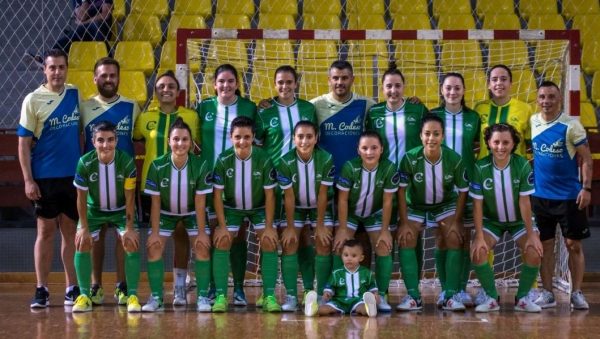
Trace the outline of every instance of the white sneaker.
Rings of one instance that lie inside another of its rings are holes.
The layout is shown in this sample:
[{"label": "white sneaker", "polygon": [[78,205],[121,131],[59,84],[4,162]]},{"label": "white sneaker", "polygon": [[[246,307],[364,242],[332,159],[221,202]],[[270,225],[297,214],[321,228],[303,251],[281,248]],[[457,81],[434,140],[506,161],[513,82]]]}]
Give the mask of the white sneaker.
[{"label": "white sneaker", "polygon": [[443,305],[445,300],[445,291],[442,290],[438,297],[436,304],[439,307],[437,308],[442,308]]},{"label": "white sneaker", "polygon": [[368,316],[371,317],[375,317],[377,314],[377,306],[376,299],[374,294],[370,292],[365,292],[363,295],[363,299],[365,306],[366,311]]},{"label": "white sneaker", "polygon": [[526,296],[524,296],[515,303],[514,309],[515,311],[520,312],[537,313],[541,312],[542,308],[538,305],[532,301]]},{"label": "white sneaker", "polygon": [[541,291],[539,297],[533,302],[542,308],[543,309],[555,307],[557,304],[553,293],[552,292],[545,289],[541,289]]},{"label": "white sneaker", "polygon": [[443,310],[456,311],[463,311],[466,309],[465,305],[461,302],[460,297],[458,294],[454,294],[450,299],[446,300],[445,301],[442,307]]},{"label": "white sneaker", "polygon": [[455,294],[459,296],[458,297],[461,303],[466,307],[470,307],[474,306],[474,302],[473,299],[470,294],[463,290],[462,290]]},{"label": "white sneaker", "polygon": [[387,298],[387,294],[385,295],[380,295],[380,303],[376,305],[379,312],[388,313],[392,311],[392,308],[390,304],[388,303]]},{"label": "white sneaker", "polygon": [[150,297],[147,303],[142,307],[142,311],[145,312],[159,312],[164,311],[164,305],[162,300],[158,297],[150,296]]},{"label": "white sneaker", "polygon": [[210,301],[207,297],[203,297],[201,296],[197,298],[197,312],[211,312],[212,310],[211,303],[210,305]]},{"label": "white sneaker", "polygon": [[479,288],[477,293],[474,298],[474,305],[477,306],[482,304],[486,302],[488,297],[488,296],[483,288]]},{"label": "white sneaker", "polygon": [[297,309],[298,304],[297,297],[290,295],[286,295],[284,304],[281,305],[281,307],[282,311],[287,312],[295,312]]},{"label": "white sneaker", "polygon": [[304,314],[309,317],[316,315],[318,311],[318,307],[319,307],[317,302],[318,296],[316,292],[315,291],[311,291],[306,295],[304,309]]},{"label": "white sneaker", "polygon": [[589,305],[584,296],[581,290],[572,293],[571,298],[571,305],[574,309],[579,310],[587,310],[589,309]]},{"label": "white sneaker", "polygon": [[397,306],[396,309],[400,311],[410,311],[421,310],[422,308],[422,302],[420,298],[417,300],[413,299],[410,295],[406,295],[400,302]]},{"label": "white sneaker", "polygon": [[175,286],[174,289],[174,293],[173,306],[186,306],[187,304],[186,291],[186,287],[184,286]]},{"label": "white sneaker", "polygon": [[475,312],[481,313],[485,313],[499,311],[500,309],[499,305],[497,300],[491,297],[487,296],[487,294],[485,294],[485,295],[487,299],[483,302],[479,304],[475,307]]}]

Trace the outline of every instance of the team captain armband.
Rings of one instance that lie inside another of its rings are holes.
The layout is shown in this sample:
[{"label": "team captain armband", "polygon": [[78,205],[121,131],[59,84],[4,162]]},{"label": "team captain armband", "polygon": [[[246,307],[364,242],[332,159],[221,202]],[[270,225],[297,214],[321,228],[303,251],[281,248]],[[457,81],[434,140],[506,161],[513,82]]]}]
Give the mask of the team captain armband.
[{"label": "team captain armband", "polygon": [[131,190],[135,189],[136,185],[136,178],[127,178],[125,179],[124,188],[127,190]]}]

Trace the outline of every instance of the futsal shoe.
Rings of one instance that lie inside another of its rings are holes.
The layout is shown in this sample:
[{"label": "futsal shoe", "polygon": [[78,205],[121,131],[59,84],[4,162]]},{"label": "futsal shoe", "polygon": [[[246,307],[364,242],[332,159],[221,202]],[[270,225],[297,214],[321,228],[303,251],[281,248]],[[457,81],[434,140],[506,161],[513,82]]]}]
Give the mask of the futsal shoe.
[{"label": "futsal shoe", "polygon": [[212,309],[209,299],[206,297],[199,296],[197,299],[197,312],[206,313],[210,312],[213,310]]},{"label": "futsal shoe", "polygon": [[126,303],[127,307],[127,311],[130,313],[134,313],[141,312],[142,308],[136,295],[131,295],[127,297]]},{"label": "futsal shoe", "polygon": [[92,302],[90,298],[86,295],[79,295],[75,301],[75,302],[72,308],[72,312],[79,313],[87,312],[91,312],[92,310]]},{"label": "futsal shoe", "polygon": [[[297,310],[298,302],[297,297],[295,296],[290,295],[286,295],[285,299],[285,303],[281,306],[282,311],[287,312],[294,312]],[[258,306],[258,300],[257,302],[257,308]]]},{"label": "futsal shoe", "polygon": [[306,294],[305,298],[304,309],[304,314],[309,317],[315,316],[316,315],[318,311],[318,307],[319,307],[317,302],[318,296],[316,292],[314,291],[310,291]]},{"label": "futsal shoe", "polygon": [[380,302],[377,306],[378,311],[382,313],[388,313],[392,311],[392,307],[391,306],[388,302],[387,299],[388,299],[388,295],[386,294],[384,295],[380,295]]},{"label": "futsal shoe", "polygon": [[76,285],[75,285],[65,294],[64,305],[69,306],[70,306],[74,305],[77,298],[79,297],[80,293],[80,288]]},{"label": "futsal shoe", "polygon": [[228,302],[227,298],[224,294],[221,294],[217,295],[216,299],[212,307],[212,312],[217,313],[222,313],[227,311],[228,306]]},{"label": "futsal shoe", "polygon": [[541,312],[542,308],[538,305],[532,301],[526,296],[524,296],[517,301],[514,307],[514,310],[518,312],[538,313]]},{"label": "futsal shoe", "polygon": [[396,309],[399,311],[414,311],[421,310],[422,308],[422,302],[421,298],[420,298],[416,300],[409,295],[406,295],[400,302],[397,306]]},{"label": "futsal shoe", "polygon": [[457,294],[460,301],[465,307],[472,307],[474,306],[474,302],[472,296],[467,292],[463,290],[462,290],[457,293]]},{"label": "futsal shoe", "polygon": [[127,305],[128,300],[127,289],[126,284],[123,282],[119,282],[116,288],[115,287],[114,297],[117,302],[117,304],[123,306],[123,305]]},{"label": "futsal shoe", "polygon": [[456,311],[463,311],[466,309],[464,304],[461,302],[461,298],[457,293],[450,298],[446,300],[445,301],[442,307],[443,310]]},{"label": "futsal shoe", "polygon": [[486,295],[485,294],[486,300],[481,303],[475,307],[475,312],[482,313],[495,312],[500,310],[500,308],[497,300],[491,297]]},{"label": "futsal shoe", "polygon": [[243,292],[243,289],[237,289],[239,290],[234,290],[233,297],[233,304],[236,306],[247,306],[247,301],[244,290]]},{"label": "futsal shoe", "polygon": [[90,297],[92,301],[93,305],[101,305],[103,304],[104,296],[104,292],[102,287],[98,285],[93,285],[91,289],[91,293]]},{"label": "futsal shoe", "polygon": [[536,304],[542,308],[543,309],[555,307],[557,305],[553,292],[549,291],[545,289],[541,289],[540,293],[538,297],[534,302]]},{"label": "futsal shoe", "polygon": [[150,297],[147,303],[142,307],[142,311],[145,312],[160,312],[164,311],[164,305],[161,297],[155,296],[150,296]]},{"label": "futsal shoe", "polygon": [[276,296],[270,295],[264,299],[263,308],[266,312],[274,313],[279,312],[281,312],[282,308],[281,307],[277,302],[277,301],[275,297]]},{"label": "futsal shoe", "polygon": [[589,305],[584,296],[581,290],[572,293],[571,298],[571,307],[576,310],[587,310],[589,309]]},{"label": "futsal shoe", "polygon": [[186,287],[184,286],[174,286],[174,291],[173,306],[186,306],[187,304],[186,291]]},{"label": "futsal shoe", "polygon": [[370,292],[365,292],[363,295],[363,299],[366,311],[368,316],[371,317],[375,317],[377,314],[377,307],[376,298],[374,294]]},{"label": "futsal shoe", "polygon": [[45,308],[50,305],[49,298],[49,293],[45,286],[44,288],[43,286],[41,287],[37,287],[36,290],[34,297],[31,302],[30,307],[33,308]]}]

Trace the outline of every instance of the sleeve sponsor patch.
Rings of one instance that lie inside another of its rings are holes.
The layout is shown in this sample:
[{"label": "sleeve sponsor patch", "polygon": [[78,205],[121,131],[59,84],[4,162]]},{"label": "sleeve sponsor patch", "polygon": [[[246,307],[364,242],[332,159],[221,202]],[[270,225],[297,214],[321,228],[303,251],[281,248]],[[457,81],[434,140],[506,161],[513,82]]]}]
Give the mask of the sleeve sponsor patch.
[{"label": "sleeve sponsor patch", "polygon": [[277,179],[277,171],[275,169],[271,169],[269,173],[269,178],[274,181],[278,180]]},{"label": "sleeve sponsor patch", "polygon": [[338,179],[338,183],[342,185],[343,186],[350,187],[351,185],[351,184],[350,180],[347,179],[343,177],[339,177]]},{"label": "sleeve sponsor patch", "polygon": [[286,176],[283,175],[279,173],[277,175],[277,180],[281,185],[286,186],[290,184],[292,182],[291,179]]},{"label": "sleeve sponsor patch", "polygon": [[398,172],[399,178],[402,182],[408,182],[410,177],[409,173],[401,171]]},{"label": "sleeve sponsor patch", "polygon": [[332,178],[335,176],[335,166],[332,165],[332,166],[327,175],[327,177]]},{"label": "sleeve sponsor patch", "polygon": [[213,177],[212,173],[207,173],[205,177],[204,182],[207,185],[212,185],[213,181]]},{"label": "sleeve sponsor patch", "polygon": [[84,183],[85,181],[83,177],[82,177],[77,173],[76,172],[74,180],[78,183]]},{"label": "sleeve sponsor patch", "polygon": [[391,179],[391,183],[394,185],[398,185],[400,182],[401,176],[400,172],[395,172],[392,178]]},{"label": "sleeve sponsor patch", "polygon": [[471,181],[470,186],[472,190],[480,191],[482,187],[481,186],[480,184],[473,182],[472,183]]},{"label": "sleeve sponsor patch", "polygon": [[217,173],[213,173],[212,175],[212,179],[213,183],[219,183],[223,180],[222,179]]},{"label": "sleeve sponsor patch", "polygon": [[153,190],[157,190],[158,189],[158,185],[153,181],[149,179],[147,179],[146,182],[146,187],[147,187]]}]

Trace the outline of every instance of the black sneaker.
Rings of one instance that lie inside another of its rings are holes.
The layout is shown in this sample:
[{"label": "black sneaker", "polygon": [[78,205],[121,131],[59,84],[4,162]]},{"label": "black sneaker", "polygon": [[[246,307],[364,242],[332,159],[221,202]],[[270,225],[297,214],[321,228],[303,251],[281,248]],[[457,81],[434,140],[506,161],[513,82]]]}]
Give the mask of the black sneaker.
[{"label": "black sneaker", "polygon": [[35,295],[30,305],[31,308],[46,308],[49,304],[49,293],[46,289],[45,287],[37,287],[36,290]]},{"label": "black sneaker", "polygon": [[36,66],[37,67],[43,70],[44,68],[44,62],[43,57],[30,51],[25,52],[25,56],[29,58]]},{"label": "black sneaker", "polygon": [[80,289],[76,284],[70,291],[65,294],[64,305],[69,306],[70,306],[74,305],[75,301],[80,294]]}]

